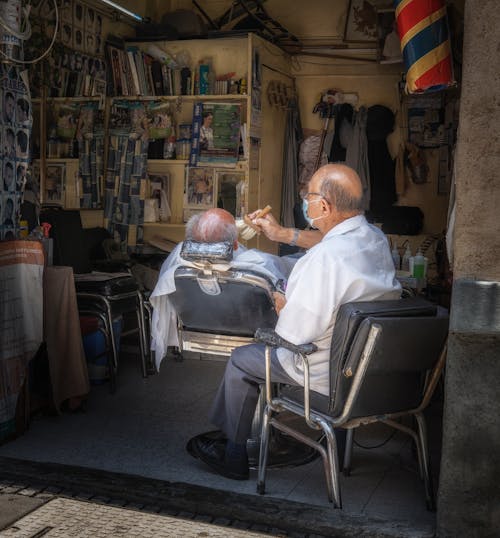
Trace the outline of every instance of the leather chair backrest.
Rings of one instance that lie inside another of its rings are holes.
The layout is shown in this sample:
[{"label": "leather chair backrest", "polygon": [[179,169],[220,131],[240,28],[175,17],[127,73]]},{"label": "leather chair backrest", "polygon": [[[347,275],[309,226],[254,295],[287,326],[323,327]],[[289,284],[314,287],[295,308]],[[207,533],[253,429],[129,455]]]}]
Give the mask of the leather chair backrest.
[{"label": "leather chair backrest", "polygon": [[448,316],[444,309],[439,309],[436,316],[381,317],[369,316],[363,320],[353,341],[337,383],[337,397],[333,412],[337,414],[345,402],[347,392],[351,386],[352,378],[346,377],[345,373],[350,369],[355,372],[371,326],[376,323],[382,328],[350,416],[352,418],[399,412],[416,408],[421,404],[426,375],[435,365],[443,348],[448,333]]},{"label": "leather chair backrest", "polygon": [[341,306],[337,314],[332,338],[330,360],[330,397],[329,412],[335,414],[339,411],[350,388],[352,379],[345,376],[342,371],[348,358],[360,325],[368,317],[380,318],[387,317],[410,317],[414,318],[427,317],[435,317],[437,312],[437,306],[419,297],[393,300],[357,302],[347,303]]},{"label": "leather chair backrest", "polygon": [[169,296],[176,311],[183,327],[188,330],[229,335],[248,336],[253,336],[257,328],[264,327],[272,327],[276,326],[277,317],[274,307],[271,294],[273,287],[271,281],[258,272],[234,270],[222,271],[215,271],[208,278],[214,279],[214,285],[216,293],[206,293],[200,285],[206,277],[201,270],[192,267],[182,266],[176,269],[175,276],[176,291]]},{"label": "leather chair backrest", "polygon": [[185,240],[182,245],[180,255],[181,258],[190,261],[201,261],[213,263],[217,263],[230,262],[233,258],[233,244],[230,242],[219,242],[213,243],[199,242],[191,240]]},{"label": "leather chair backrest", "polygon": [[79,210],[45,209],[41,212],[40,218],[40,222],[47,222],[51,224],[50,235],[54,240],[53,251],[53,261],[55,265],[71,266],[75,274],[89,273],[92,270],[86,238],[84,233]]}]

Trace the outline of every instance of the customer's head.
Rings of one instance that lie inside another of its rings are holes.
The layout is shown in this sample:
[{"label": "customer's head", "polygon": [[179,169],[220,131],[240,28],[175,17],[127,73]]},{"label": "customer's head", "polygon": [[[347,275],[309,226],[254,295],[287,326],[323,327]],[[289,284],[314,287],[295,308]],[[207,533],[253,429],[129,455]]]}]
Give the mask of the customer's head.
[{"label": "customer's head", "polygon": [[314,220],[314,225],[324,234],[342,221],[359,214],[363,214],[363,188],[358,174],[350,167],[340,164],[328,164],[317,170],[310,180],[305,198],[308,202],[308,215]]},{"label": "customer's head", "polygon": [[237,249],[238,230],[236,226],[234,217],[226,210],[218,208],[214,208],[192,216],[188,221],[186,227],[186,239],[205,243],[228,242],[232,242],[235,250]]}]

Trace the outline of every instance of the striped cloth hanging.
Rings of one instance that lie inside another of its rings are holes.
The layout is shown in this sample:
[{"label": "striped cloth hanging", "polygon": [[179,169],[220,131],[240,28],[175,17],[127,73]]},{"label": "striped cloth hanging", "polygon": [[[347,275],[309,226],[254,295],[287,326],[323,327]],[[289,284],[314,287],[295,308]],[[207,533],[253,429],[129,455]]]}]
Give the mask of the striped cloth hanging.
[{"label": "striped cloth hanging", "polygon": [[407,72],[406,77],[406,92],[411,93],[419,93],[439,90],[454,85],[450,42],[445,0],[394,0],[395,13],[402,51]]}]

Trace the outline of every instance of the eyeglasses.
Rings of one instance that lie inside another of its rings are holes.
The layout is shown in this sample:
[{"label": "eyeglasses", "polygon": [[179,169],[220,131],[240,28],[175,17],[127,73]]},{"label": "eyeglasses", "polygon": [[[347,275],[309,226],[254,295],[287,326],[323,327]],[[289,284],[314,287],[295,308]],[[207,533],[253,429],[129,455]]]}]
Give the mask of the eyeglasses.
[{"label": "eyeglasses", "polygon": [[302,195],[301,196],[302,199],[308,201],[309,203],[309,197],[314,195],[315,196],[320,196],[321,198],[325,198],[324,197],[321,193],[315,192],[308,192]]}]

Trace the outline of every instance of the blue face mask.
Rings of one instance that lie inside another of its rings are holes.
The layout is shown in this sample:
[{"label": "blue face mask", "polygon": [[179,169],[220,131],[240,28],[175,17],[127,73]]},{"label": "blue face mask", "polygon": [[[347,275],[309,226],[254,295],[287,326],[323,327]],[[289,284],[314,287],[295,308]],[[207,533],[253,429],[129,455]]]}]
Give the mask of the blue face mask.
[{"label": "blue face mask", "polygon": [[303,215],[309,226],[312,227],[313,223],[313,219],[312,218],[308,216],[308,201],[305,199],[303,199],[302,204],[302,209]]},{"label": "blue face mask", "polygon": [[[304,217],[310,227],[316,229],[314,226],[314,221],[317,220],[324,218],[323,216],[312,218],[308,216],[308,210],[309,204],[307,200],[308,199],[303,199],[302,204],[302,209]],[[311,203],[319,202],[321,200],[315,200]]]}]

